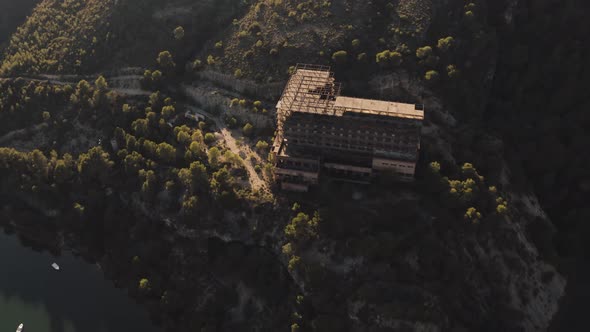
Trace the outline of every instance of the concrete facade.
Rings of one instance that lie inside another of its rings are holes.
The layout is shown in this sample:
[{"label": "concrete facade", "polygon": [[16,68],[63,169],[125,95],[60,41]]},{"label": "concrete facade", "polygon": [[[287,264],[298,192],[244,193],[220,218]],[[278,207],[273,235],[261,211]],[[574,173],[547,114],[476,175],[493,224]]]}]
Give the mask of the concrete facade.
[{"label": "concrete facade", "polygon": [[306,190],[308,186],[317,184],[321,173],[344,180],[363,183],[368,183],[374,175],[384,171],[394,173],[403,181],[409,181],[413,179],[420,146],[420,133],[424,116],[424,110],[416,105],[338,96],[341,88],[335,81],[329,68],[305,65],[298,65],[291,77],[277,106],[278,128],[272,152],[275,163],[275,175],[283,189],[302,191]]}]

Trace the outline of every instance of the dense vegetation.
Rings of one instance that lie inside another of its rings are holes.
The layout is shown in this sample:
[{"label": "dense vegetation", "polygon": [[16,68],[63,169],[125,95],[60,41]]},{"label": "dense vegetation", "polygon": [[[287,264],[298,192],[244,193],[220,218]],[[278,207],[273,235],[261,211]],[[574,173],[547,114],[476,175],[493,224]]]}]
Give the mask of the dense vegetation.
[{"label": "dense vegetation", "polygon": [[[180,0],[165,2],[155,0],[143,1],[132,0],[124,1],[93,1],[69,0],[67,1],[42,1],[26,21],[11,38],[5,51],[4,60],[0,66],[0,76],[12,76],[17,73],[23,74],[74,73],[87,73],[114,67],[146,65],[152,62],[160,48],[176,50],[183,65],[194,51],[199,48],[199,41],[240,8],[239,2],[229,0],[214,2],[201,1],[196,3]],[[173,29],[180,25],[186,26],[186,31],[181,38],[169,38],[174,35]],[[201,19],[213,15],[218,19],[212,24]],[[184,15],[175,12],[174,7],[183,8]],[[186,13],[197,13],[196,17]]]},{"label": "dense vegetation", "polygon": [[68,98],[68,93],[72,91],[72,86],[57,86],[51,85],[37,81],[28,81],[21,79],[15,80],[0,80],[0,136],[5,134],[12,130],[22,128],[34,123],[40,123],[44,120],[50,120],[44,117],[50,116],[51,112],[64,106]]},{"label": "dense vegetation", "polygon": [[[157,194],[163,191],[170,192],[170,209],[182,209],[190,216],[195,216],[201,206],[213,207],[215,198],[223,199],[223,207],[228,208],[236,198],[231,174],[243,174],[240,170],[242,163],[241,158],[222,148],[215,146],[215,139],[206,146],[204,138],[208,125],[204,123],[197,129],[184,125],[172,126],[169,121],[176,121],[176,107],[171,98],[165,98],[158,92],[153,93],[145,104],[126,104],[116,93],[109,91],[104,78],[99,77],[93,85],[81,80],[75,87],[48,86],[43,83],[17,81],[5,82],[7,94],[2,99],[5,104],[2,114],[7,124],[23,122],[22,118],[38,118],[39,122],[48,121],[46,130],[52,138],[59,132],[68,132],[68,126],[89,125],[103,133],[104,149],[98,146],[79,156],[74,164],[70,155],[58,156],[54,151],[46,156],[39,150],[34,155],[20,154],[13,150],[4,150],[6,171],[19,172],[20,167],[31,170],[32,183],[23,182],[25,177],[16,177],[17,186],[26,191],[32,186],[36,186],[35,190],[52,192],[59,189],[54,186],[58,181],[55,171],[56,165],[66,165],[65,172],[85,185],[89,181],[101,187],[124,185],[116,188],[118,192],[127,190],[140,191],[147,201],[155,200]],[[126,180],[121,182],[117,176],[122,176]],[[185,197],[177,203],[178,195]],[[43,109],[55,110],[53,114]]]},{"label": "dense vegetation", "polygon": [[0,67],[0,75],[9,76],[18,72],[23,73],[43,73],[68,71],[72,72],[84,69],[96,64],[91,60],[105,56],[104,48],[110,40],[108,27],[112,11],[113,1],[44,1],[37,6],[33,14],[18,30],[13,36],[7,49],[4,61]]}]

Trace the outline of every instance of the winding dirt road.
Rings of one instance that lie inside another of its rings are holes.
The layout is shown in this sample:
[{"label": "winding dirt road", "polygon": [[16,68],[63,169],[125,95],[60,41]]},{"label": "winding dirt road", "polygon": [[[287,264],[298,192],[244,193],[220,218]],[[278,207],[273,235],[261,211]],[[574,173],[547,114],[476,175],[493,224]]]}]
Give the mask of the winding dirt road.
[{"label": "winding dirt road", "polygon": [[[141,89],[140,84],[142,76],[138,75],[123,74],[118,76],[106,77],[106,79],[109,85],[109,90],[115,91],[121,95],[134,96],[149,96],[152,92]],[[85,79],[91,83],[99,76],[94,77],[71,75],[61,75],[41,74],[36,77],[27,77],[23,76],[0,78],[1,79],[14,79],[19,78],[27,81],[42,82],[46,82],[57,85],[65,85],[69,84],[75,86],[80,80]]]}]

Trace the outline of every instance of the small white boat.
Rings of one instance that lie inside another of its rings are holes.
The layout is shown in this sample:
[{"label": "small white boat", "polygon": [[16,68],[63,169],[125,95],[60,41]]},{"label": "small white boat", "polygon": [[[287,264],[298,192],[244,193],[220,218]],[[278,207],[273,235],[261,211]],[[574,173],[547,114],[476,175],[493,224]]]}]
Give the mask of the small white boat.
[{"label": "small white boat", "polygon": [[54,262],[51,266],[56,270],[60,270],[60,268],[58,264]]},{"label": "small white boat", "polygon": [[22,332],[24,327],[24,325],[25,324],[21,323],[16,330],[16,332]]}]

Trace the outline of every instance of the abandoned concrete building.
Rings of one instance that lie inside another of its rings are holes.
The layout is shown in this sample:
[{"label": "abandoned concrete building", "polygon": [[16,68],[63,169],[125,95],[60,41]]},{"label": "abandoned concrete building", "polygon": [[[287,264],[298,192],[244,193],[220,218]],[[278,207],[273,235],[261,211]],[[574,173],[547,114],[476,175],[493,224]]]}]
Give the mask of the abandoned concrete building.
[{"label": "abandoned concrete building", "polygon": [[277,105],[277,133],[272,149],[276,179],[284,190],[307,191],[310,185],[317,184],[321,173],[331,177],[355,182],[368,183],[374,175],[384,171],[395,173],[402,181],[413,181],[420,145],[420,133],[424,116],[423,107],[410,104],[355,98],[340,96],[341,87],[328,67],[299,64],[292,74]]}]

